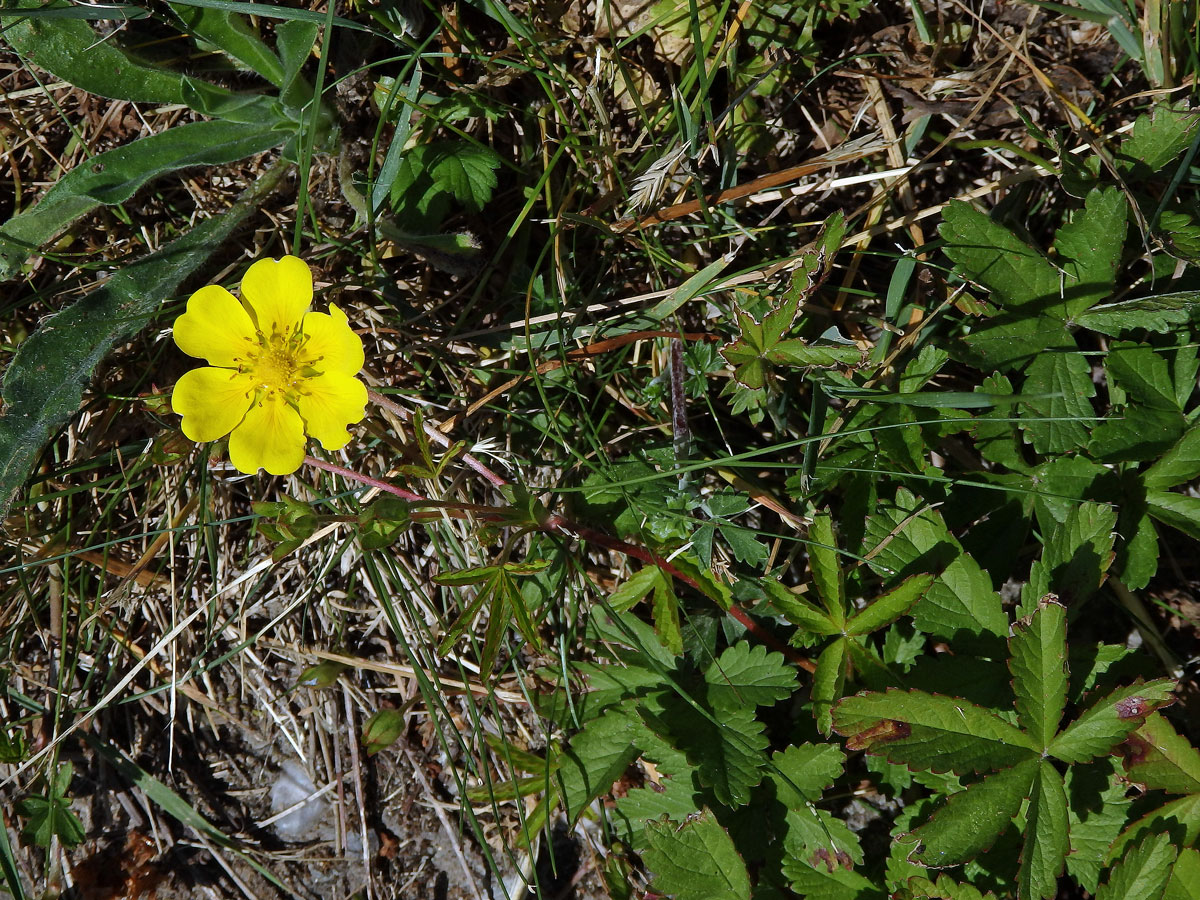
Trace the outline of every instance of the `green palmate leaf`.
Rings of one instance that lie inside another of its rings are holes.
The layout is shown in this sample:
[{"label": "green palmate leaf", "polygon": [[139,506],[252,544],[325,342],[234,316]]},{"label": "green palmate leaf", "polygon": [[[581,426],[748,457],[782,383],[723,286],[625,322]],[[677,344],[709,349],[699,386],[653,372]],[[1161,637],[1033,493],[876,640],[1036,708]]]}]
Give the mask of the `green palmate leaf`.
[{"label": "green palmate leaf", "polygon": [[854,367],[863,364],[863,353],[855,346],[832,344],[815,344],[794,338],[779,341],[770,347],[763,355],[764,359],[773,364],[807,368],[833,368],[841,366]]},{"label": "green palmate leaf", "polygon": [[992,774],[962,791],[952,794],[944,806],[934,813],[930,820],[912,833],[910,839],[920,843],[921,848],[909,858],[924,865],[940,867],[966,863],[991,847],[1019,810],[1038,774],[1040,761],[1036,759],[1027,759],[1017,765]]},{"label": "green palmate leaf", "polygon": [[1166,357],[1162,351],[1145,344],[1126,342],[1113,342],[1105,359],[1105,367],[1110,379],[1131,397],[1140,403],[1154,408],[1178,411],[1179,407],[1175,394],[1175,389]]},{"label": "green palmate leaf", "polygon": [[705,669],[704,677],[707,684],[706,700],[716,708],[729,708],[757,705],[769,705],[790,696],[797,686],[796,670],[785,661],[781,653],[768,651],[762,645],[753,645],[748,641],[741,641],[726,650]]},{"label": "green palmate leaf", "polygon": [[[923,877],[910,877],[904,889],[892,896],[897,900],[984,900],[985,896],[976,888],[968,884],[958,884],[949,875],[942,873],[935,882]],[[989,892],[985,897],[994,898],[993,894]]]},{"label": "green palmate leaf", "polygon": [[1157,462],[1142,473],[1141,480],[1146,489],[1152,491],[1164,491],[1200,476],[1200,426],[1193,426],[1181,436],[1177,442],[1159,458]]},{"label": "green palmate leaf", "polygon": [[664,578],[670,578],[656,566],[645,566],[628,579],[620,584],[609,597],[609,605],[615,610],[621,612],[629,610],[649,594],[659,588]]},{"label": "green palmate leaf", "polygon": [[826,512],[814,516],[809,531],[808,552],[814,587],[831,621],[839,630],[844,626],[846,606],[844,576],[838,555],[837,541],[834,535],[832,519]]},{"label": "green palmate leaf", "polygon": [[834,730],[847,738],[847,748],[885,756],[890,762],[906,764],[912,769],[959,773],[980,772],[1015,765],[1035,756],[1038,749],[1026,734],[989,711],[960,699],[934,695],[919,691],[889,690],[883,693],[867,693],[843,699],[834,710]]},{"label": "green palmate leaf", "polygon": [[131,263],[73,305],[49,318],[30,338],[23,342],[6,370],[3,387],[4,415],[0,419],[0,516],[6,511],[14,493],[24,482],[41,448],[80,406],[85,385],[111,347],[143,327],[188,276],[192,274],[250,213],[256,212],[285,171],[278,165],[251,187],[228,211],[203,223],[143,259]]},{"label": "green palmate leaf", "polygon": [[1155,712],[1125,741],[1122,750],[1129,779],[1143,785],[1148,789],[1158,789],[1177,794],[1200,793],[1200,752],[1184,737],[1178,734],[1167,720]]},{"label": "green palmate leaf", "polygon": [[1075,211],[1069,220],[1058,231],[1055,243],[1067,279],[1063,298],[1056,308],[1044,311],[1058,318],[1070,319],[1111,295],[1122,253],[1127,227],[1127,201],[1123,192],[1115,186],[1091,191],[1085,199],[1085,209]]},{"label": "green palmate leaf", "polygon": [[1032,316],[1022,310],[1011,313],[1003,313],[976,326],[957,346],[960,356],[969,363],[987,371],[1022,368],[1045,352],[1067,353],[1076,350],[1074,338],[1061,321],[1045,316]]},{"label": "green palmate leaf", "polygon": [[1152,835],[1167,834],[1181,846],[1194,846],[1200,838],[1200,794],[1192,794],[1164,804],[1131,825],[1113,842],[1108,855],[1109,861],[1123,858],[1128,849]]},{"label": "green palmate leaf", "polygon": [[672,745],[684,752],[689,763],[695,767],[701,783],[710,788],[719,802],[727,806],[741,806],[749,801],[751,788],[761,781],[767,758],[764,751],[769,742],[763,733],[763,724],[756,719],[753,709],[742,708],[721,710],[718,716],[692,706],[680,698],[672,698],[660,714],[643,713],[653,730],[668,737]]},{"label": "green palmate leaf", "polygon": [[221,165],[265,151],[281,143],[285,135],[271,130],[269,124],[250,126],[226,122],[200,122],[181,125],[100,154],[64,175],[37,203],[0,226],[0,280],[9,278],[26,260],[71,223],[99,205],[124,202],[149,181],[184,167]]},{"label": "green palmate leaf", "polygon": [[1002,609],[1000,597],[992,588],[990,578],[965,551],[946,526],[940,514],[935,509],[925,508],[910,491],[899,489],[894,502],[880,501],[876,514],[869,517],[864,542],[867,547],[885,544],[869,561],[870,568],[894,582],[910,575],[941,570],[935,582],[911,610],[918,629],[948,639],[961,631],[976,635],[987,633],[999,636],[1007,633],[1008,621]]},{"label": "green palmate leaf", "polygon": [[819,656],[813,676],[811,694],[818,730],[827,737],[832,729],[832,706],[843,693],[847,671],[847,638],[841,637],[829,644]]},{"label": "green palmate leaf", "polygon": [[798,626],[801,630],[798,634],[811,633],[821,635],[831,635],[840,633],[840,629],[825,612],[803,596],[792,591],[773,579],[763,579],[762,586],[771,603],[777,608],[790,623]]},{"label": "green palmate leaf", "polygon": [[1144,683],[1139,682],[1119,688],[1094,703],[1052,741],[1047,749],[1049,753],[1064,762],[1082,762],[1107,753],[1130,733],[1137,729],[1152,712],[1173,702],[1172,691],[1175,683],[1169,679],[1158,679]]},{"label": "green palmate leaf", "polygon": [[651,885],[655,891],[673,896],[681,900],[749,900],[751,893],[750,881],[745,866],[730,837],[706,808],[680,824],[666,819],[647,823],[645,832],[648,848],[643,855],[646,866],[656,874]]},{"label": "green palmate leaf", "polygon": [[1164,900],[1200,900],[1200,851],[1192,847],[1180,850],[1172,870],[1171,878],[1163,895]]},{"label": "green palmate leaf", "polygon": [[1113,547],[1117,513],[1111,506],[1088,501],[1071,506],[1060,526],[1053,530],[1043,549],[1042,559],[1033,564],[1029,581],[1022,592],[1022,612],[1028,611],[1048,593],[1055,592],[1069,605],[1076,605],[1088,599],[1102,584],[1115,557]]},{"label": "green palmate leaf", "polygon": [[1041,399],[1024,401],[1021,417],[1023,429],[1036,450],[1043,454],[1065,453],[1086,446],[1095,413],[1089,399],[1095,395],[1095,388],[1090,375],[1091,370],[1086,358],[1077,353],[1045,353],[1036,357],[1029,365],[1023,391],[1025,395],[1043,395]]},{"label": "green palmate leaf", "polygon": [[845,628],[847,635],[866,635],[887,626],[906,613],[924,596],[934,584],[936,577],[930,574],[919,574],[911,576],[892,589],[874,600],[850,619]]},{"label": "green palmate leaf", "polygon": [[[105,40],[84,20],[72,18],[31,17],[14,20],[6,18],[5,40],[27,61],[90,93],[112,99],[161,104],[181,104],[183,77],[164,68],[140,62],[118,48],[112,40]],[[37,9],[46,5],[44,0],[17,0],[5,6],[20,9]]]},{"label": "green palmate leaf", "polygon": [[646,849],[645,825],[653,820],[658,820],[665,816],[677,822],[683,822],[705,803],[703,790],[690,772],[684,775],[663,777],[659,783],[632,790],[616,801],[617,817],[624,820],[627,837],[638,851]]},{"label": "green palmate leaf", "polygon": [[231,58],[239,62],[277,86],[283,85],[284,71],[279,59],[264,43],[245,17],[227,10],[193,6],[183,3],[174,2],[169,4],[190,33],[199,39],[215,45]]},{"label": "green palmate leaf", "polygon": [[570,744],[558,757],[558,767],[554,780],[560,800],[572,825],[582,812],[597,798],[609,791],[614,783],[637,756],[638,751],[633,742],[636,731],[636,723],[631,716],[617,711],[610,711],[598,719],[593,720],[571,739]]},{"label": "green palmate leaf", "polygon": [[850,869],[863,861],[863,853],[857,838],[844,821],[836,818],[827,811],[807,806],[801,809],[788,811],[784,818],[783,850],[785,859],[795,859],[827,872]]},{"label": "green palmate leaf", "polygon": [[1067,858],[1067,871],[1088,891],[1094,894],[1098,886],[1101,872],[1109,849],[1126,824],[1131,801],[1127,796],[1129,785],[1117,776],[1110,761],[1106,759],[1093,764],[1068,766],[1066,778],[1067,791],[1070,799],[1070,824],[1069,828],[1071,851]]},{"label": "green palmate leaf", "polygon": [[946,242],[945,252],[964,276],[986,287],[1009,309],[1030,305],[1033,315],[1041,311],[1035,303],[1059,297],[1061,277],[1059,272],[1045,256],[1014,236],[1009,230],[965,202],[953,201],[946,208],[940,234]]},{"label": "green palmate leaf", "polygon": [[832,870],[824,863],[815,867],[805,861],[788,857],[784,861],[782,873],[789,881],[792,889],[800,896],[812,900],[883,900],[888,896],[887,891],[858,872],[837,865]]},{"label": "green palmate leaf", "polygon": [[1200,499],[1184,494],[1153,490],[1146,493],[1147,512],[1156,519],[1177,529],[1194,538],[1200,539]]},{"label": "green palmate leaf", "polygon": [[1096,306],[1075,317],[1074,322],[1080,326],[1112,337],[1137,328],[1160,333],[1166,333],[1192,319],[1200,305],[1200,291],[1186,291]]},{"label": "green palmate leaf", "polygon": [[1174,160],[1190,146],[1200,122],[1196,112],[1189,109],[1186,101],[1178,101],[1173,104],[1160,104],[1151,113],[1138,116],[1128,137],[1124,140],[1116,157],[1121,163],[1137,172],[1152,173],[1157,172]]},{"label": "green palmate leaf", "polygon": [[1048,761],[1040,760],[1029,797],[1029,805],[1026,815],[1025,840],[1018,877],[1018,889],[1020,898],[1050,898],[1056,896],[1058,876],[1062,873],[1069,848],[1068,831],[1068,807],[1062,777]]},{"label": "green palmate leaf", "polygon": [[501,165],[501,158],[489,148],[464,141],[441,141],[410,148],[401,162],[391,188],[392,207],[407,230],[417,233],[437,231],[455,202],[471,212],[479,213],[490,200],[497,183],[496,171]]},{"label": "green palmate leaf", "polygon": [[1092,429],[1087,451],[1099,461],[1106,463],[1135,462],[1156,459],[1180,438],[1186,426],[1186,420],[1180,411],[1162,409],[1139,405],[1127,405]]},{"label": "green palmate leaf", "polygon": [[1148,837],[1127,852],[1123,859],[1113,867],[1106,882],[1100,888],[1096,896],[1098,900],[1126,900],[1131,897],[1140,900],[1158,900],[1165,890],[1177,852],[1167,835],[1155,835]]},{"label": "green palmate leaf", "polygon": [[1020,725],[1032,739],[1037,749],[1045,749],[1056,734],[1066,704],[1067,686],[1066,653],[1066,609],[1055,601],[1044,602],[1028,619],[1017,622],[1009,642],[1010,652],[1009,666],[1012,673],[1016,708]]},{"label": "green palmate leaf", "polygon": [[766,780],[774,785],[776,798],[788,808],[795,810],[807,809],[807,803],[818,801],[824,792],[842,773],[846,756],[834,744],[813,744],[793,745],[772,755]]}]

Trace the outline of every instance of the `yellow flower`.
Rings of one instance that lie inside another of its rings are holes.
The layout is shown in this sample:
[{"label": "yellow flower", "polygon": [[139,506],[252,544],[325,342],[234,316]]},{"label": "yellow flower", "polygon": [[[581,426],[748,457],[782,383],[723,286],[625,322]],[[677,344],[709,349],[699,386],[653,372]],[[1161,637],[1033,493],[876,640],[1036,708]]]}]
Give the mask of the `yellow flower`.
[{"label": "yellow flower", "polygon": [[252,475],[261,468],[274,475],[292,473],[303,463],[307,434],[317,438],[326,450],[342,449],[351,437],[346,427],[363,419],[368,392],[356,376],[365,362],[361,339],[349,328],[347,316],[331,303],[329,314],[308,311],[313,297],[312,275],[306,264],[295,256],[261,260],[250,265],[240,285],[241,302],[217,284],[203,287],[189,298],[186,312],[174,322],[174,341],[185,354],[207,360],[211,365],[187,372],[175,385],[171,405],[183,417],[182,430],[191,441],[208,442],[229,435],[229,458],[238,471]]}]

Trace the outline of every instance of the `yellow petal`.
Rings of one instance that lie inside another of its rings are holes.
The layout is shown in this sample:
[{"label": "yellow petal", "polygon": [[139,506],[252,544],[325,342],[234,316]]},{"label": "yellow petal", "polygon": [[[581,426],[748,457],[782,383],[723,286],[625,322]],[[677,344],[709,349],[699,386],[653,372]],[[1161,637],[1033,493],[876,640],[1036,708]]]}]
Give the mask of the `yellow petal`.
[{"label": "yellow petal", "polygon": [[328,374],[304,379],[298,404],[308,434],[318,439],[325,450],[336,450],[344,447],[351,438],[346,426],[363,420],[367,398],[366,388],[358,379],[340,374]]},{"label": "yellow petal", "polygon": [[268,258],[259,260],[252,264],[246,272],[240,286],[241,297],[251,310],[260,331],[269,337],[273,333],[288,334],[297,329],[312,300],[313,286],[311,271],[303,261],[293,256],[285,256],[278,260]]},{"label": "yellow petal", "polygon": [[188,300],[186,312],[176,319],[173,330],[174,340],[183,352],[191,356],[205,359],[214,366],[237,367],[240,359],[258,347],[253,322],[241,303],[226,290],[218,285],[209,285],[195,292]]},{"label": "yellow petal", "polygon": [[263,394],[260,401],[253,404],[240,425],[234,429],[229,441],[229,457],[235,468],[246,474],[254,474],[261,468],[274,475],[289,474],[299,468],[304,459],[306,439],[300,415],[277,394]]},{"label": "yellow petal", "polygon": [[322,374],[333,373],[352,376],[361,371],[365,360],[362,339],[350,328],[346,315],[337,306],[330,304],[330,314],[310,312],[304,316],[303,330],[307,338],[297,357],[301,366],[310,366]]},{"label": "yellow petal", "polygon": [[183,417],[181,425],[184,434],[191,440],[198,442],[214,441],[230,433],[242,420],[251,404],[255,388],[250,377],[229,369],[202,367],[185,373],[175,385],[172,396],[172,408]]}]

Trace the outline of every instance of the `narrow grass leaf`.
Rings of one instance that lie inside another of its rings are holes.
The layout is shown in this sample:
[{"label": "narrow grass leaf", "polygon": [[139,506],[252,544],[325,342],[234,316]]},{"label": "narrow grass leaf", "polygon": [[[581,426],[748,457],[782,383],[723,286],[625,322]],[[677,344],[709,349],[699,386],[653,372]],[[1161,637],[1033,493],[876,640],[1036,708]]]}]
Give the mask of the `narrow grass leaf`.
[{"label": "narrow grass leaf", "polygon": [[1018,764],[1035,756],[1038,749],[1025,733],[989,711],[960,699],[913,691],[888,690],[882,693],[866,693],[843,699],[834,710],[834,730],[847,738],[847,748],[884,756],[892,762],[905,764],[914,769],[959,773],[980,772]]},{"label": "narrow grass leaf", "polygon": [[1009,642],[1010,651],[1009,668],[1013,675],[1013,687],[1016,697],[1015,703],[1020,725],[1032,739],[1039,750],[1046,748],[1056,733],[1065,707],[1067,690],[1066,647],[1066,609],[1056,601],[1043,603],[1028,619],[1015,623],[1014,633]]},{"label": "narrow grass leaf", "polygon": [[729,835],[709,810],[705,809],[679,824],[666,818],[646,824],[645,832],[648,848],[643,855],[646,865],[655,874],[651,885],[656,892],[673,896],[680,900],[750,900],[751,884],[745,865]]},{"label": "narrow grass leaf", "polygon": [[920,842],[921,848],[909,858],[926,866],[941,867],[961,864],[969,861],[990,848],[1018,812],[1038,773],[1040,760],[1028,759],[1019,764],[992,774],[960,791],[950,795],[945,805],[935,811],[930,820],[912,833],[912,837]]}]

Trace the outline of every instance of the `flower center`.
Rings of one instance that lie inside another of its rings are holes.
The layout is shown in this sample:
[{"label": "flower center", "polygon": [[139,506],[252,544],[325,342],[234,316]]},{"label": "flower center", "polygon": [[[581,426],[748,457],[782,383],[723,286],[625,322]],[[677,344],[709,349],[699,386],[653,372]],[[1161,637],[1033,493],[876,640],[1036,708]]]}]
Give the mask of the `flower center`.
[{"label": "flower center", "polygon": [[296,360],[300,342],[288,339],[276,333],[269,336],[260,336],[261,347],[256,355],[250,359],[248,369],[256,381],[258,386],[270,392],[290,393],[297,388],[302,377],[301,367]]}]

